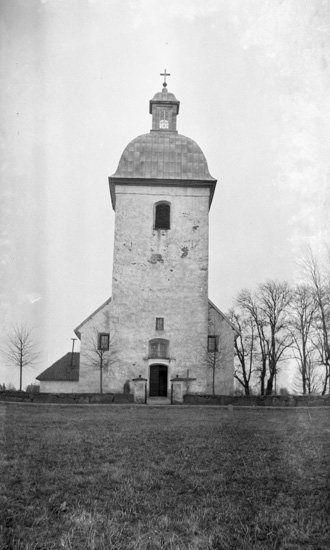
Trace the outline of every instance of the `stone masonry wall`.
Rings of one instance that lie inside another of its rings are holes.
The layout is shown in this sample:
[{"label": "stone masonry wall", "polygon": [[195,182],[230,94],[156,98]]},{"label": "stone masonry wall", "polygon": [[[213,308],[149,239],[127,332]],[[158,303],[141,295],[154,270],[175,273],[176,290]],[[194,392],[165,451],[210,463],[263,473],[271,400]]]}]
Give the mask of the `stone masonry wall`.
[{"label": "stone masonry wall", "polygon": [[[235,332],[231,325],[221,313],[220,313],[209,303],[209,334],[218,336],[219,340],[218,345],[218,350],[216,354],[216,358],[214,363],[215,367],[215,394],[220,395],[232,395],[234,388],[234,342]],[[212,380],[213,364],[209,358],[208,371],[207,393],[212,394]]]},{"label": "stone masonry wall", "polygon": [[118,362],[115,331],[110,329],[110,321],[112,302],[110,301],[89,318],[89,319],[80,329],[81,335],[80,358],[79,379],[78,392],[94,392],[96,393],[100,391],[100,359],[96,351],[98,333],[103,332],[110,333],[110,348],[109,352],[104,352],[103,359],[103,392],[107,392],[111,391],[122,392],[124,383],[122,379],[122,373]]},{"label": "stone masonry wall", "polygon": [[[124,379],[131,379],[139,375],[149,379],[150,364],[168,364],[168,389],[170,377],[185,375],[189,368],[189,376],[197,378],[191,391],[203,392],[206,386],[206,369],[196,352],[196,342],[207,343],[208,289],[208,226],[209,188],[181,187],[178,181],[178,187],[127,186],[121,185],[116,188],[116,214],[111,325],[116,334],[119,349],[121,374]],[[153,230],[155,203],[162,200],[167,201],[171,204],[171,228],[167,230]],[[148,359],[148,341],[154,338],[164,338],[170,341],[169,361]],[[156,331],[156,317],[164,317],[164,331]]]},{"label": "stone masonry wall", "polygon": [[[223,395],[222,396],[198,395],[189,394],[184,396],[184,404],[191,406],[195,405],[200,406],[224,406],[233,405],[239,408],[246,407],[286,407],[290,408],[297,407],[321,407],[330,408],[330,396],[314,396],[316,395],[302,396],[291,395],[285,396],[243,396],[239,397]],[[134,400],[133,394],[117,394],[109,393],[101,395],[86,392],[69,394],[67,393],[32,393],[21,391],[12,391],[8,390],[0,392],[0,402],[23,402],[63,404],[96,404],[100,403],[109,404],[132,404]],[[150,400],[147,407],[153,406]]]}]

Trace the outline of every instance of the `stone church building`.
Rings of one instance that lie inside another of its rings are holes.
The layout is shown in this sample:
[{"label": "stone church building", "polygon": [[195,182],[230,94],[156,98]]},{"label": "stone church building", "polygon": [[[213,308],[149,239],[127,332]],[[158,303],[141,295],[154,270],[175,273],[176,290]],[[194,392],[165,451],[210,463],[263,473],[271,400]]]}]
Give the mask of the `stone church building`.
[{"label": "stone church building", "polygon": [[75,380],[66,378],[62,371],[57,381],[55,364],[39,376],[41,391],[100,392],[100,371],[99,364],[102,354],[102,392],[115,392],[134,391],[134,380],[140,377],[145,380],[148,396],[169,396],[172,379],[182,379],[183,392],[227,395],[233,393],[234,339],[237,333],[235,328],[226,317],[208,298],[208,253],[209,213],[217,181],[210,175],[206,159],[199,146],[193,140],[178,133],[177,125],[180,103],[173,93],[168,92],[166,80],[161,90],[148,103],[153,125],[151,131],[134,139],[124,148],[116,173],[109,178],[111,201],[115,214],[115,229],[112,283],[112,296],[74,330],[81,342],[79,367],[76,371]]}]

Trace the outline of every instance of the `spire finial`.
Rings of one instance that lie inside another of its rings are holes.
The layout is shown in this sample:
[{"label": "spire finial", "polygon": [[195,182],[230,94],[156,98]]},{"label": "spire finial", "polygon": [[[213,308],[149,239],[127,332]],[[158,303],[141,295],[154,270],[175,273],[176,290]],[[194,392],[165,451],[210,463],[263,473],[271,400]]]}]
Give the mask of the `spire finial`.
[{"label": "spire finial", "polygon": [[160,76],[164,76],[164,80],[163,87],[166,89],[167,86],[166,77],[171,75],[165,71],[167,70],[165,68],[164,73],[160,73]]}]

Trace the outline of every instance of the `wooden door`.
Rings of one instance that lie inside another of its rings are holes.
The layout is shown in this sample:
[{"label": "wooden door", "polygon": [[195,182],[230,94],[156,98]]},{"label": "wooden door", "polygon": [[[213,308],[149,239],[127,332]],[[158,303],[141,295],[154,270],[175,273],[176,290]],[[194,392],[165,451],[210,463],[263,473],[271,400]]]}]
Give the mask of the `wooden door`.
[{"label": "wooden door", "polygon": [[150,388],[149,393],[150,397],[161,396],[167,397],[167,366],[163,365],[152,365],[150,368]]}]

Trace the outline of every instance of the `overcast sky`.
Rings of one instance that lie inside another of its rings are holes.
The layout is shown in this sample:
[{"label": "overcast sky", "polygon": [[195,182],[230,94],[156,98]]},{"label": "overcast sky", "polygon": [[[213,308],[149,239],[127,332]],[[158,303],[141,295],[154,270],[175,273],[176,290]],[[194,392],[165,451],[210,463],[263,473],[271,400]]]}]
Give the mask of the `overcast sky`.
[{"label": "overcast sky", "polygon": [[[230,308],[238,291],[269,279],[294,281],[297,260],[302,243],[310,243],[316,250],[329,240],[330,224],[330,97],[330,0],[114,0],[1,0],[1,119],[2,125],[1,186],[1,338],[15,321],[32,325],[43,352],[38,369],[24,375],[23,385],[33,381],[35,376],[72,348],[73,329],[111,296],[114,219],[107,180],[116,170],[122,152],[129,141],[152,128],[148,102],[162,86],[161,72],[166,68],[170,74],[168,88],[181,101],[177,131],[195,140],[206,155],[211,175],[219,181],[210,214],[209,296],[223,312]],[[0,382],[18,384],[19,373],[1,364]]]}]

